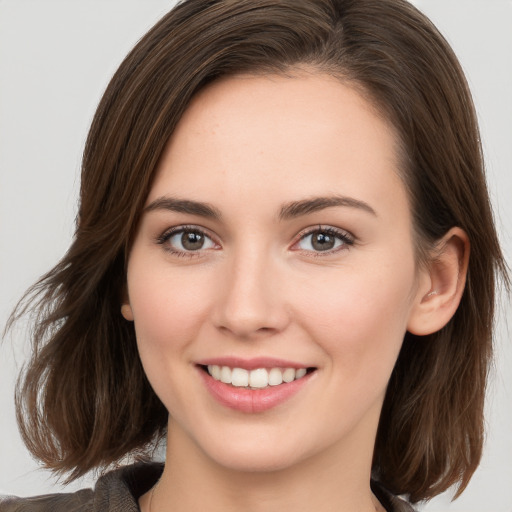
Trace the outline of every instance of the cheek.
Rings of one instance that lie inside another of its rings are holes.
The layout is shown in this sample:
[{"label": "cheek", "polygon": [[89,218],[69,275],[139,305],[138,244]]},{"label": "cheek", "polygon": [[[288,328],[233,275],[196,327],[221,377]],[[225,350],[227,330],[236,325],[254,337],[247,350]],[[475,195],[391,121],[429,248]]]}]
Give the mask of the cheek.
[{"label": "cheek", "polygon": [[145,372],[152,387],[168,410],[179,415],[190,391],[181,384],[187,377],[187,373],[190,369],[190,350],[204,323],[209,304],[208,287],[200,286],[201,278],[194,279],[185,272],[172,272],[168,265],[138,265],[137,259],[133,258],[128,272],[129,296],[134,318],[134,324],[139,354]]},{"label": "cheek", "polygon": [[208,288],[203,285],[201,276],[193,273],[182,272],[172,272],[168,265],[158,266],[148,265],[149,269],[141,272],[137,267],[137,260],[133,260],[133,272],[128,274],[130,303],[133,311],[137,341],[143,362],[147,359],[168,359],[194,339],[206,316],[210,299],[208,292]]},{"label": "cheek", "polygon": [[414,282],[414,265],[402,262],[399,273],[384,264],[362,271],[352,268],[341,269],[335,279],[317,280],[304,290],[301,299],[302,305],[300,317],[317,341],[331,358],[334,366],[343,367],[344,371],[353,374],[359,372],[367,375],[378,371],[384,376],[391,372],[399,352],[406,329],[411,303],[411,299]]}]

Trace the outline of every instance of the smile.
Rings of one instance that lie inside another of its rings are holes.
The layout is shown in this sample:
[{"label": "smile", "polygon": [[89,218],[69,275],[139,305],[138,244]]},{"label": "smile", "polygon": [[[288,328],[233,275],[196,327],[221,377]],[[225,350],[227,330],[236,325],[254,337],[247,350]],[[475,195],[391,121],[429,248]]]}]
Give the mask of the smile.
[{"label": "smile", "polygon": [[289,383],[304,377],[308,372],[307,368],[260,368],[249,370],[243,368],[215,365],[207,365],[207,372],[217,381],[237,387],[251,389],[262,389],[271,386],[278,386],[284,383]]},{"label": "smile", "polygon": [[279,406],[290,400],[311,382],[316,376],[318,368],[302,366],[294,362],[264,357],[247,360],[231,357],[224,357],[199,361],[195,366],[199,371],[199,375],[207,391],[220,405],[244,413],[261,413]]}]

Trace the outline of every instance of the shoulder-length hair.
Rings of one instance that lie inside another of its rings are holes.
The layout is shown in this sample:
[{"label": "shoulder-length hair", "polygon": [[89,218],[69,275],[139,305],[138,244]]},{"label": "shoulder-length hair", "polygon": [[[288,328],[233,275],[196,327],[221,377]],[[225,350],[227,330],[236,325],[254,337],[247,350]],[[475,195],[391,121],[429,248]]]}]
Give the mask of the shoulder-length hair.
[{"label": "shoulder-length hair", "polygon": [[480,461],[483,435],[483,403],[491,351],[496,279],[500,273],[507,282],[505,263],[497,239],[485,181],[481,147],[473,104],[461,67],[446,41],[426,17],[404,0],[187,0],[177,5],[146,34],[124,60],[108,86],[92,122],[83,157],[79,212],[74,240],[65,257],[29,291],[17,314],[34,308],[33,357],[20,380],[16,398],[19,424],[27,448],[48,467],[76,478],[93,468],[107,466],[128,454],[144,449],[166,432],[167,412],[147,382],[138,356],[133,325],[123,320],[119,310],[125,289],[125,265],[130,245],[162,151],[192,97],[206,84],[222,76],[244,73],[286,73],[302,65],[330,74],[357,88],[397,130],[400,148],[400,174],[409,193],[419,257],[454,225],[466,231],[472,247],[465,292],[455,315],[441,331],[421,338],[407,334],[389,383],[376,440],[373,465],[374,476],[396,494],[409,494],[412,502],[430,498],[457,482],[461,493]]}]

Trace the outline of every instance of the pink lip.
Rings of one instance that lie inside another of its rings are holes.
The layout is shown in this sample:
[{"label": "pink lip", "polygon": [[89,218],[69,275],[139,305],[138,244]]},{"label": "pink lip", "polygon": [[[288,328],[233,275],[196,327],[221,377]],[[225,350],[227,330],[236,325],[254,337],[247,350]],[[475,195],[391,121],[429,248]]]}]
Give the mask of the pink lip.
[{"label": "pink lip", "polygon": [[[294,381],[276,386],[272,386],[262,389],[253,389],[239,388],[221,382],[216,380],[202,369],[198,368],[198,371],[207,389],[216,400],[223,406],[246,413],[258,413],[266,411],[279,405],[285,402],[297,393],[306,385],[313,373],[308,373],[303,377]],[[280,367],[280,365],[276,365],[274,360],[271,365],[261,364],[252,368]],[[283,367],[294,367],[289,365],[282,365]],[[237,365],[231,366],[242,367],[246,367]]]},{"label": "pink lip", "polygon": [[262,357],[246,359],[229,356],[227,357],[221,357],[205,359],[197,362],[198,365],[206,366],[210,365],[227,366],[231,368],[242,368],[247,370],[251,370],[261,368],[292,368],[296,369],[308,367],[303,364],[286,360],[268,357]]}]

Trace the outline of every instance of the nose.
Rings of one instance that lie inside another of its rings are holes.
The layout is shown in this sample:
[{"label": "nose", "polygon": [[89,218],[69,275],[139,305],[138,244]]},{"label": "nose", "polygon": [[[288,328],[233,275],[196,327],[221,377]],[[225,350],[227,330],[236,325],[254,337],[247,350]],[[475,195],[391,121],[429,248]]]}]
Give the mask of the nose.
[{"label": "nose", "polygon": [[222,289],[217,302],[214,319],[217,328],[238,338],[245,339],[270,335],[283,331],[289,323],[289,309],[284,299],[282,268],[280,272],[278,263],[268,254],[253,253],[246,253],[226,263],[226,270],[221,284]]}]

